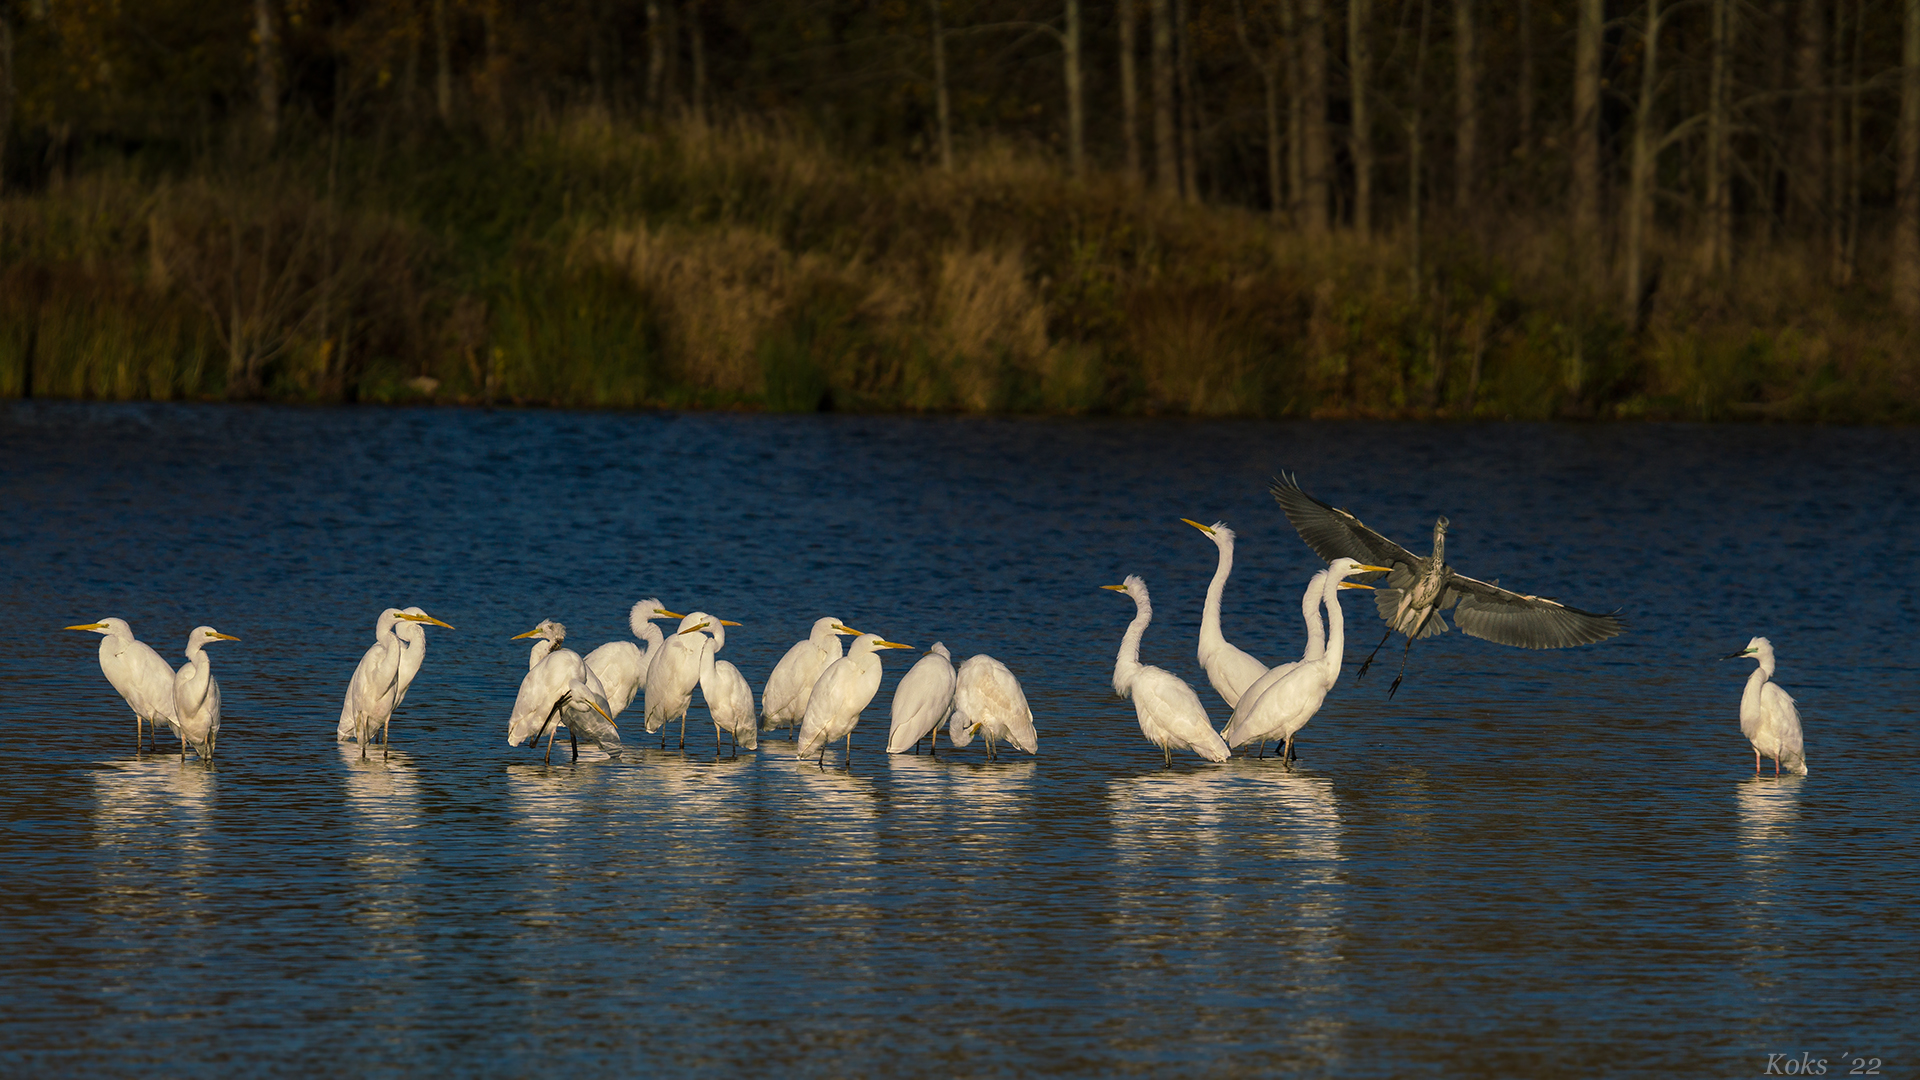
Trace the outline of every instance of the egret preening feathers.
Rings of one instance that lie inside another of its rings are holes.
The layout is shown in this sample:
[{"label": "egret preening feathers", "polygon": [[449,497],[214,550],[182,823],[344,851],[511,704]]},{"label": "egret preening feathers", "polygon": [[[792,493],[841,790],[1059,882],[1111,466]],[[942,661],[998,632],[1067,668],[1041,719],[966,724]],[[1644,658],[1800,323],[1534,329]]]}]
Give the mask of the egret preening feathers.
[{"label": "egret preening feathers", "polygon": [[[886,641],[874,634],[860,632],[849,647],[845,656],[829,665],[813,685],[797,739],[797,758],[803,759],[818,752],[823,766],[825,746],[833,741],[846,740],[849,768],[851,734],[862,712],[877,691],[883,670],[877,650],[912,648],[908,645]],[[849,628],[836,624],[835,632],[856,633]]]},{"label": "egret preening feathers", "polygon": [[916,748],[920,739],[932,733],[936,744],[939,725],[945,721],[952,707],[956,677],[949,652],[942,642],[936,642],[896,685],[891,704],[891,725],[887,747],[888,754],[899,754]]},{"label": "egret preening feathers", "polygon": [[211,762],[217,748],[217,736],[221,722],[221,698],[219,685],[211,672],[209,659],[204,651],[206,645],[217,640],[236,641],[241,639],[220,632],[203,624],[190,633],[184,653],[187,661],[174,675],[175,724],[182,737],[181,760],[185,759],[186,745],[191,742],[202,759]]},{"label": "egret preening feathers", "polygon": [[1139,663],[1140,642],[1153,614],[1145,582],[1138,575],[1129,575],[1122,585],[1107,585],[1100,588],[1126,593],[1136,604],[1136,613],[1123,638],[1114,669],[1113,686],[1118,695],[1132,699],[1143,734],[1163,751],[1164,767],[1170,767],[1173,749],[1190,749],[1209,761],[1225,761],[1229,755],[1228,747],[1211,726],[1197,695],[1184,681],[1163,669]]},{"label": "egret preening feathers", "polygon": [[1208,675],[1208,681],[1230,708],[1237,706],[1247,688],[1267,672],[1266,666],[1256,658],[1226,641],[1220,628],[1220,614],[1223,591],[1232,570],[1236,533],[1221,521],[1209,526],[1183,517],[1184,522],[1198,529],[1215,543],[1218,549],[1218,562],[1205,599],[1198,643],[1198,659]]},{"label": "egret preening feathers", "polygon": [[1001,741],[1009,742],[1030,754],[1037,754],[1037,737],[1031,711],[1017,678],[998,659],[978,653],[960,666],[953,696],[951,734],[955,748],[967,746],[976,733],[986,738],[989,760],[997,759],[996,744]]},{"label": "egret preening feathers", "polygon": [[175,710],[174,689],[174,671],[156,651],[134,637],[129,625],[122,619],[109,617],[93,623],[65,627],[69,630],[97,632],[102,635],[99,654],[101,668],[108,681],[125,700],[136,716],[136,746],[144,749],[143,737],[151,740],[156,749],[159,727],[164,726],[172,730]]},{"label": "egret preening feathers", "polygon": [[1767,637],[1754,637],[1746,648],[1722,659],[1749,657],[1758,660],[1758,665],[1747,681],[1740,704],[1740,728],[1755,750],[1755,776],[1759,775],[1762,755],[1773,758],[1776,779],[1784,763],[1789,772],[1803,776],[1808,775],[1801,725],[1794,699],[1771,680],[1775,670],[1774,652]]},{"label": "egret preening feathers", "polygon": [[[1349,558],[1390,568],[1386,585],[1377,590],[1376,609],[1388,628],[1381,645],[1397,630],[1408,638],[1402,668],[1388,691],[1391,697],[1404,676],[1406,658],[1413,640],[1448,632],[1442,611],[1453,608],[1455,622],[1465,634],[1500,644],[1531,649],[1561,648],[1601,641],[1625,630],[1617,613],[1599,614],[1569,607],[1550,599],[1517,593],[1455,572],[1444,560],[1445,536],[1450,524],[1444,516],[1435,521],[1432,556],[1421,558],[1364,525],[1357,517],[1306,494],[1292,477],[1282,474],[1269,489],[1305,542],[1323,559]],[[1363,676],[1373,659],[1371,654],[1358,673]]]},{"label": "egret preening feathers", "polygon": [[800,724],[805,717],[812,690],[820,675],[832,664],[842,658],[842,647],[838,636],[859,634],[830,617],[822,617],[815,622],[808,638],[794,644],[776,665],[763,687],[761,698],[762,726],[764,730]]},{"label": "egret preening feathers", "polygon": [[550,760],[552,743],[560,724],[567,726],[575,758],[581,736],[598,745],[610,756],[618,756],[623,748],[599,681],[575,652],[562,647],[567,632],[563,624],[545,619],[533,629],[511,639],[537,638],[530,670],[521,685],[509,721],[508,746],[514,746],[547,735],[546,760]]},{"label": "egret preening feathers", "polygon": [[662,631],[651,620],[672,616],[656,597],[637,602],[630,610],[629,624],[634,637],[648,643],[645,651],[633,642],[616,640],[603,644],[585,656],[583,662],[595,674],[606,693],[610,715],[616,717],[629,706],[645,684],[650,659],[660,648],[664,639]]}]

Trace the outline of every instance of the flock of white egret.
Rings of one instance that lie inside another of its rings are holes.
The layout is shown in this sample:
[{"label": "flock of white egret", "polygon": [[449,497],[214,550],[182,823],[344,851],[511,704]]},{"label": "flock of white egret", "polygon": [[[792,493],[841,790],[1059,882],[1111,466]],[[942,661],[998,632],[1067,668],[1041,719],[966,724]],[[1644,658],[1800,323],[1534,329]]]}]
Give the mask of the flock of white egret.
[{"label": "flock of white egret", "polygon": [[[1205,597],[1197,653],[1209,683],[1233,713],[1217,732],[1195,690],[1178,676],[1140,661],[1141,642],[1154,613],[1146,584],[1138,575],[1104,587],[1131,597],[1136,611],[1122,638],[1112,677],[1114,692],[1132,700],[1141,730],[1170,768],[1175,749],[1218,763],[1251,742],[1261,758],[1271,740],[1290,769],[1296,736],[1321,707],[1340,676],[1346,640],[1341,590],[1373,590],[1382,622],[1411,641],[1448,630],[1441,612],[1450,608],[1462,632],[1499,643],[1535,649],[1587,644],[1623,631],[1617,615],[1591,613],[1466,577],[1442,561],[1447,518],[1437,520],[1431,557],[1416,556],[1282,477],[1271,490],[1302,538],[1330,564],[1308,582],[1300,603],[1308,641],[1299,660],[1270,667],[1226,640],[1220,625],[1221,600],[1233,565],[1234,531],[1183,518],[1217,545],[1218,564]],[[652,597],[633,604],[628,621],[636,641],[611,641],[582,657],[565,646],[566,626],[548,619],[513,639],[535,639],[508,723],[509,746],[546,740],[546,758],[563,727],[576,758],[581,740],[616,758],[624,750],[617,718],[642,697],[645,732],[659,735],[677,719],[683,749],[687,714],[697,689],[714,724],[715,752],[757,749],[759,732],[795,727],[796,756],[823,764],[827,747],[842,741],[850,764],[854,729],[882,682],[881,651],[911,648],[824,616],[778,662],[762,687],[757,716],[752,688],[737,667],[720,657],[731,622],[698,610],[681,615]],[[1035,721],[1018,678],[999,660],[981,653],[955,668],[945,644],[936,642],[899,681],[892,698],[888,753],[914,752],[945,725],[954,749],[983,737],[991,760],[1003,742],[1037,755]],[[220,724],[220,691],[204,649],[211,641],[239,639],[204,625],[192,630],[178,672],[116,617],[67,628],[101,634],[100,668],[135,713],[137,744],[157,748],[160,728],[178,733],[182,761],[190,744],[204,761],[214,758]],[[336,730],[338,741],[386,747],[393,717],[425,659],[425,624],[453,628],[417,607],[381,611],[369,646],[349,682]],[[1793,699],[1770,680],[1776,665],[1769,640],[1757,636],[1737,656],[1759,660],[1740,702],[1741,730],[1754,747],[1756,775],[1763,755],[1799,776],[1807,773],[1800,723]],[[671,635],[655,624],[662,619],[680,620]],[[1381,588],[1352,578],[1382,578]]]}]

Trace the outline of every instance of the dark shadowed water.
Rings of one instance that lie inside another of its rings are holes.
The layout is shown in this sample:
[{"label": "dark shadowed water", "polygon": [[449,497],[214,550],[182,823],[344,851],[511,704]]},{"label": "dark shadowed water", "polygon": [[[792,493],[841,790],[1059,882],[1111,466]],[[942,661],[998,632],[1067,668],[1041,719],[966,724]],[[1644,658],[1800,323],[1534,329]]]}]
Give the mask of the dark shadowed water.
[{"label": "dark shadowed water", "polygon": [[[0,659],[1,1073],[1087,1075],[1761,1076],[1792,1058],[1913,1077],[1920,1048],[1920,848],[1914,570],[1920,566],[1920,433],[1778,427],[1464,426],[615,414],[9,403],[0,412],[0,613],[12,643]],[[755,684],[821,614],[909,643],[999,656],[1025,683],[1041,748],[988,765],[981,744],[938,760],[882,754],[891,687],[916,654],[893,653],[846,770],[796,763],[784,738],[719,764],[698,722],[684,756],[641,737],[636,704],[625,760],[550,764],[504,737],[528,650],[509,636],[556,617],[581,649],[626,634],[625,609],[642,595],[740,621],[725,650]],[[1453,519],[1448,558],[1465,572],[1629,617],[1629,635],[1583,649],[1531,654],[1452,634],[1417,645],[1401,693],[1352,676],[1379,623],[1353,594],[1347,675],[1300,738],[1301,761],[1162,762],[1109,682],[1130,603],[1096,586],[1143,574],[1159,606],[1143,657],[1190,680],[1222,723],[1193,649],[1214,547],[1179,518],[1226,519],[1243,533],[1224,618],[1228,638],[1270,661],[1299,655],[1298,593],[1318,564],[1264,492],[1281,469],[1420,552],[1436,513]],[[176,663],[188,629],[204,621],[243,639],[209,649],[227,704],[217,763],[135,753],[132,718],[98,671],[95,635],[58,629],[114,614]],[[332,740],[343,691],[380,608],[418,603],[441,619],[382,763]],[[1735,716],[1749,661],[1715,661],[1766,634],[1805,717],[1809,778],[1757,781]]]}]

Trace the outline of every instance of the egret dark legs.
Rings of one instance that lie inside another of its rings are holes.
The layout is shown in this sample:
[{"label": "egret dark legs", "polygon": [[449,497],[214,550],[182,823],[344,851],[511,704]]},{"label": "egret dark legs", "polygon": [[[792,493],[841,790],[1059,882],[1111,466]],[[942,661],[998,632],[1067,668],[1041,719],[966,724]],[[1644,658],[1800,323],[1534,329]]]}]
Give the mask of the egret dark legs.
[{"label": "egret dark legs", "polygon": [[1171,754],[1170,747],[1163,745],[1163,768],[1170,769],[1171,765]]},{"label": "egret dark legs", "polygon": [[850,773],[851,765],[851,732],[846,736],[845,747],[845,767]]}]

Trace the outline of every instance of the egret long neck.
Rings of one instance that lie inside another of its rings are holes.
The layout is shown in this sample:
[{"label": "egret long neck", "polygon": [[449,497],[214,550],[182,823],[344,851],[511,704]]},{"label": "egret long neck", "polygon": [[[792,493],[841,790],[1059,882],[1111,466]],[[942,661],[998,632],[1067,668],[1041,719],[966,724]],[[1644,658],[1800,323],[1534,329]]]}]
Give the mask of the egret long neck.
[{"label": "egret long neck", "polygon": [[1762,662],[1751,674],[1744,688],[1742,699],[1742,713],[1747,714],[1757,710],[1761,692],[1773,673],[1773,665],[1768,658],[1762,658]]},{"label": "egret long neck", "polygon": [[719,645],[711,640],[705,640],[701,646],[700,663],[700,683],[703,693],[707,692],[707,688],[712,685],[717,673],[715,654]]},{"label": "egret long neck", "polygon": [[1125,633],[1117,656],[1113,682],[1116,692],[1125,694],[1142,667],[1139,658],[1139,650],[1144,633],[1152,617],[1152,608],[1149,600],[1144,597],[1135,597],[1136,615]]},{"label": "egret long neck", "polygon": [[1328,675],[1329,687],[1338,677],[1343,660],[1344,644],[1344,613],[1339,597],[1339,579],[1329,575],[1323,593],[1323,602],[1326,609],[1328,627],[1325,651],[1320,661]]},{"label": "egret long neck", "polygon": [[539,665],[555,647],[556,643],[549,639],[541,639],[536,641],[530,652],[528,668],[531,670]]},{"label": "egret long neck", "polygon": [[1319,608],[1326,603],[1326,591],[1323,583],[1321,588],[1309,588],[1303,592],[1302,613],[1306,626],[1308,638],[1302,659],[1306,661],[1317,659],[1324,654],[1326,634]]},{"label": "egret long neck", "polygon": [[1231,572],[1233,563],[1233,545],[1231,540],[1216,540],[1219,551],[1217,568],[1207,592],[1203,610],[1203,617],[1199,634],[1199,647],[1202,657],[1225,642],[1220,626],[1220,611],[1224,589]]}]

